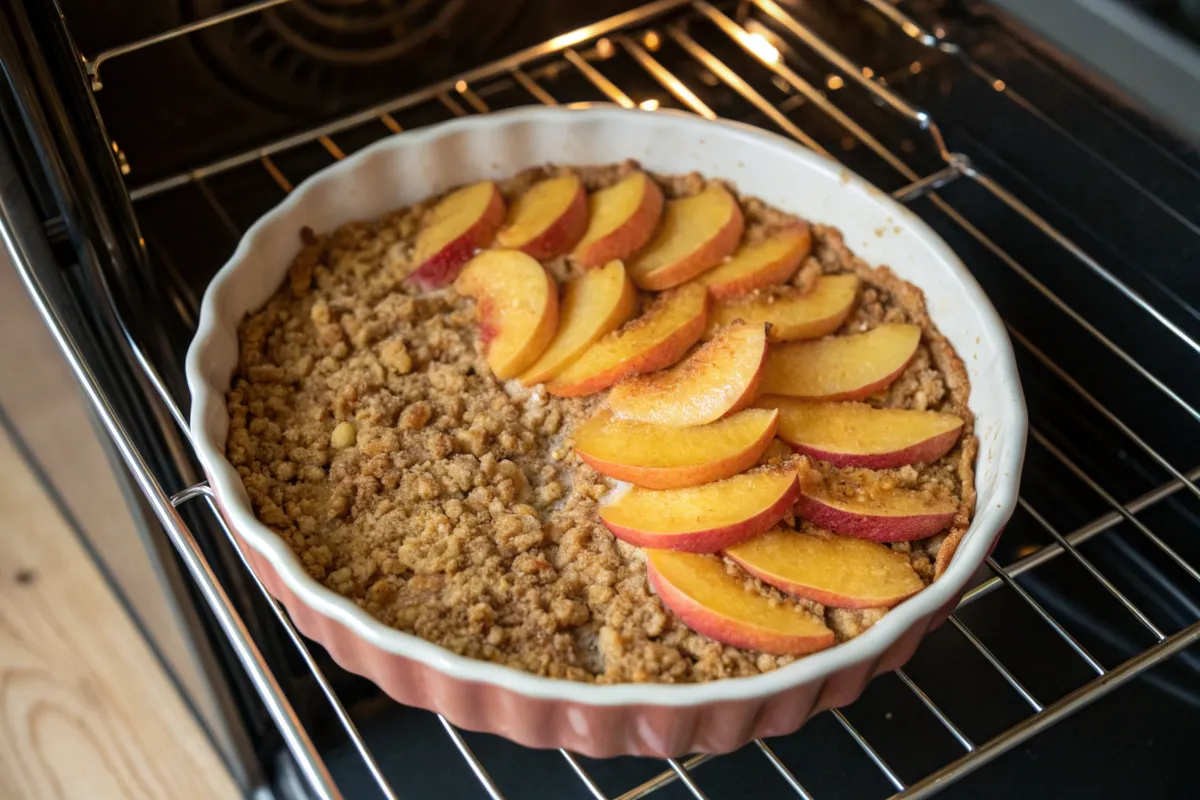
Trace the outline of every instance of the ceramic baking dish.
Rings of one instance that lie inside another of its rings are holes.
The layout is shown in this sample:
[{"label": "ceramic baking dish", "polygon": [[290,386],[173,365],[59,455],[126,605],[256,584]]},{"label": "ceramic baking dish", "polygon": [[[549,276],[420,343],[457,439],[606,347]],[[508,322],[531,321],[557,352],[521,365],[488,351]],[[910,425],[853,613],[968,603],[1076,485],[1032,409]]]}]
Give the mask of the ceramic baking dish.
[{"label": "ceramic baking dish", "polygon": [[[626,754],[658,756],[731,751],[753,738],[790,733],[817,711],[852,703],[872,677],[906,663],[926,631],[946,619],[1014,510],[1026,435],[1026,414],[1011,346],[1002,323],[976,282],[950,249],[917,217],[838,164],[779,136],[739,124],[707,121],[685,114],[602,108],[579,110],[532,108],[460,119],[386,139],[309,178],[251,228],[205,292],[198,331],[188,353],[187,376],[192,396],[190,424],[198,455],[223,513],[260,578],[306,635],[322,644],[342,667],[369,678],[398,702],[442,713],[460,727],[502,735],[527,746],[564,748],[598,758]],[[546,678],[462,656],[379,623],[355,604],[311,579],[284,541],[255,518],[239,477],[224,455],[228,418],[223,398],[237,361],[236,329],[245,314],[263,305],[280,284],[299,247],[302,226],[325,232],[351,220],[368,219],[467,182],[504,178],[521,169],[547,163],[604,164],[629,158],[660,173],[698,172],[734,182],[740,191],[802,217],[840,227],[848,245],[870,264],[884,264],[925,291],[930,314],[965,362],[972,384],[971,399],[980,445],[977,467],[978,504],[974,521],[943,576],[859,637],[768,674],[689,685],[628,684],[599,686]]]}]

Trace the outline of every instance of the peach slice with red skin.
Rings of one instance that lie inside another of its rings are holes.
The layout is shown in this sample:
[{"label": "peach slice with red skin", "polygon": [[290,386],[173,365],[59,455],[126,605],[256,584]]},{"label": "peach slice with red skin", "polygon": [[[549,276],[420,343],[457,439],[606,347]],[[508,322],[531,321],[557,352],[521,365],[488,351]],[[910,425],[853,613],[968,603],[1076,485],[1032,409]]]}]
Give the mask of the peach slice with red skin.
[{"label": "peach slice with red skin", "polygon": [[912,567],[907,555],[893,551],[885,545],[852,537],[808,534],[777,527],[760,535],[725,549],[724,554],[752,575],[786,593],[829,606],[852,609],[892,607],[923,589],[925,585]]},{"label": "peach slice with red skin", "polygon": [[423,226],[416,236],[412,261],[417,266],[407,277],[424,290],[439,288],[454,281],[463,265],[479,250],[490,243],[505,217],[505,206],[503,198],[494,182],[486,181],[460,188],[443,197],[426,215]]},{"label": "peach slice with red skin", "polygon": [[574,449],[583,461],[602,474],[649,489],[678,489],[723,480],[750,468],[773,439],[778,412],[761,409],[748,409],[704,426],[685,428],[645,424],[614,419],[608,409],[602,409],[576,430]]},{"label": "peach slice with red skin", "polygon": [[651,490],[634,487],[612,502],[600,508],[599,517],[617,538],[636,546],[701,553],[713,553],[769,530],[789,513],[798,493],[798,480],[794,470],[776,469],[746,473],[723,480],[694,487],[669,490]]},{"label": "peach slice with red skin", "polygon": [[952,523],[958,510],[958,501],[951,498],[930,498],[917,491],[881,485],[872,481],[864,486],[861,480],[845,486],[832,486],[813,470],[800,470],[800,492],[795,505],[796,515],[834,533],[877,542],[909,541],[926,538],[940,532]]},{"label": "peach slice with red skin", "polygon": [[596,341],[547,385],[547,392],[557,396],[572,397],[589,395],[611,386],[627,376],[656,371],[675,364],[700,337],[707,320],[708,296],[703,287],[690,285],[659,296],[654,304],[641,315]]},{"label": "peach slice with red skin", "polygon": [[501,247],[518,250],[540,260],[549,259],[571,250],[583,235],[588,224],[588,213],[586,193],[580,179],[572,174],[538,181],[516,199],[509,208],[507,219],[496,235],[496,244]]},{"label": "peach slice with red skin", "polygon": [[541,264],[525,254],[510,250],[492,250],[479,254],[465,266],[453,285],[459,293],[476,299],[477,315],[489,365],[497,379],[506,380],[515,376],[534,362],[546,348],[555,334],[558,320],[558,292],[553,279]]},{"label": "peach slice with red skin", "polygon": [[616,259],[626,259],[645,245],[652,237],[662,215],[664,200],[662,190],[652,178],[643,172],[634,172],[613,185],[591,193],[588,199],[588,223],[583,236],[575,246],[572,259],[580,266],[587,268],[597,267]]},{"label": "peach slice with red skin", "polygon": [[744,218],[736,198],[720,184],[712,183],[697,195],[667,201],[655,238],[627,264],[632,281],[644,290],[661,290],[680,285],[724,261],[736,248],[743,232]]},{"label": "peach slice with red skin", "polygon": [[834,635],[817,616],[792,601],[780,602],[747,586],[743,577],[728,572],[724,561],[716,556],[652,549],[645,551],[649,582],[663,603],[691,629],[720,643],[745,649],[777,654],[803,655],[830,647],[834,642]]},{"label": "peach slice with red skin", "polygon": [[766,331],[763,325],[749,326],[739,323],[726,328],[673,367],[656,373],[628,378],[615,385],[609,395],[609,407],[616,418],[661,425],[690,426],[706,424],[747,406],[754,400],[767,354]]},{"label": "peach slice with red skin", "polygon": [[761,387],[762,394],[775,394],[809,399],[840,400],[862,399],[886,388],[903,372],[915,354],[921,338],[921,331],[918,326],[906,324],[884,324],[864,333],[812,341],[785,343],[773,348],[769,354]]},{"label": "peach slice with red skin", "polygon": [[560,373],[598,339],[618,328],[633,316],[637,308],[637,294],[620,261],[613,261],[604,267],[586,272],[568,283],[559,310],[559,325],[556,334],[538,360],[519,377],[525,385],[547,381]]},{"label": "peach slice with red skin", "polygon": [[786,282],[796,271],[811,250],[811,231],[807,224],[802,222],[789,225],[755,242],[743,241],[726,262],[705,273],[698,279],[706,285],[714,298],[720,299],[747,293],[765,287]]},{"label": "peach slice with red skin", "polygon": [[817,338],[833,333],[840,327],[853,307],[859,284],[858,277],[848,274],[818,277],[814,287],[806,292],[794,286],[770,288],[742,296],[724,299],[713,304],[706,337],[711,337],[719,329],[737,319],[750,323],[770,323],[769,338],[771,342],[779,342]]},{"label": "peach slice with red skin", "polygon": [[766,396],[758,399],[756,406],[780,409],[780,421],[777,436],[789,444],[795,451],[837,466],[888,469],[916,463],[933,463],[955,446],[962,431],[963,421],[956,416],[936,412],[899,409],[877,409],[861,403],[814,402],[779,396]]}]

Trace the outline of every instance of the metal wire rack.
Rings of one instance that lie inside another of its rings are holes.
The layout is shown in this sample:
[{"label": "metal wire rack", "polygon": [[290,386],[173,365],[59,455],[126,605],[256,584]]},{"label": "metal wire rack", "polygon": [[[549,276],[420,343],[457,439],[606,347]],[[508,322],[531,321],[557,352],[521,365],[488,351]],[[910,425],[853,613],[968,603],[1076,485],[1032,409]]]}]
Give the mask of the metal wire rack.
[{"label": "metal wire rack", "polygon": [[[535,103],[575,105],[575,96],[554,96],[546,85],[566,73],[582,80],[584,103],[597,96],[625,107],[657,108],[665,100],[712,120],[717,114],[701,95],[715,87],[734,93],[766,124],[831,158],[835,156],[789,114],[804,104],[842,137],[844,151],[863,147],[899,177],[894,199],[937,215],[972,239],[1196,426],[1200,412],[1179,390],[1051,288],[1043,277],[979,228],[938,191],[966,181],[1019,215],[1029,237],[1041,237],[1058,247],[1083,280],[1099,278],[1195,360],[1200,343],[1172,314],[1151,302],[977,165],[971,153],[950,150],[935,118],[900,94],[892,81],[845,55],[809,24],[771,0],[750,0],[732,8],[699,0],[659,0],[369,110],[131,190],[137,209],[172,189],[194,184],[232,235],[243,232],[208,183],[217,175],[258,163],[284,194],[304,175],[284,173],[276,158],[315,141],[336,161],[346,157],[337,137],[378,123],[377,138],[401,131],[400,113],[432,103],[454,116],[488,112],[493,106]],[[1118,447],[1133,447],[1171,478],[1129,502],[1122,502],[1039,427],[1031,427],[1031,440],[1085,487],[1106,510],[1075,530],[1063,531],[1025,495],[1019,505],[1051,541],[1003,564],[989,557],[984,578],[965,595],[959,610],[1001,589],[1009,591],[1072,652],[1091,677],[1050,702],[1032,691],[956,612],[949,624],[1025,705],[1019,720],[979,743],[905,670],[895,672],[901,684],[957,745],[960,754],[908,781],[841,710],[827,713],[878,771],[896,798],[927,798],[1200,640],[1200,613],[1189,613],[1183,626],[1167,626],[1139,606],[1080,546],[1117,526],[1128,526],[1192,581],[1200,583],[1200,572],[1144,519],[1146,513],[1176,495],[1200,497],[1200,467],[1171,460],[1014,325],[1008,327],[1021,355],[1031,358],[1124,438]],[[210,493],[203,483],[166,497],[101,398],[95,398],[102,418],[146,493],[161,500],[155,508],[224,626],[250,676],[318,796],[339,797],[337,787],[174,507],[193,498],[204,498],[216,514]],[[1017,580],[1066,554],[1129,615],[1148,642],[1117,663],[1105,664]],[[964,54],[942,31],[927,29],[886,0],[859,0],[894,36],[907,38],[923,59],[957,59],[1010,102],[1038,109]],[[584,796],[635,800],[677,782],[696,798],[706,798],[695,771],[714,756],[669,759],[661,773],[617,795],[607,794],[579,757],[561,751]],[[309,668],[384,797],[398,796],[361,733],[283,609],[268,595],[267,600]],[[830,96],[848,85],[889,113],[934,156],[933,162],[888,144]],[[98,90],[101,63],[287,1],[265,0],[83,60]],[[607,59],[626,55],[664,95],[639,100],[605,69]],[[463,736],[445,718],[438,718],[446,734],[489,797],[505,796]],[[757,741],[765,768],[773,769],[797,797],[815,797],[767,741]],[[681,76],[683,69],[655,55],[667,41],[708,79],[704,87]],[[740,54],[747,66],[735,68],[694,31],[698,25]],[[826,85],[818,86],[789,64],[816,60],[826,65]],[[760,87],[771,83],[789,96],[782,102],[768,99]],[[180,407],[155,379],[165,402],[182,425]],[[71,362],[87,387],[88,369],[77,359]]]}]

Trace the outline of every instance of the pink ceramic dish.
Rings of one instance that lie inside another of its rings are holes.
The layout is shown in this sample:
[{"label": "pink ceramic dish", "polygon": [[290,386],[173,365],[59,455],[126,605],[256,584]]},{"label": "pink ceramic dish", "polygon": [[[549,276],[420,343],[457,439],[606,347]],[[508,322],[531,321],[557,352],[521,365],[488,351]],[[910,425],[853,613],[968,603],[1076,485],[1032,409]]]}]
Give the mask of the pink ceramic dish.
[{"label": "pink ceramic dish", "polygon": [[[621,755],[674,756],[692,752],[727,752],[754,738],[790,733],[817,711],[852,703],[872,677],[904,664],[925,632],[948,616],[1014,510],[1026,433],[1026,414],[1012,351],[1002,323],[973,278],[948,247],[918,218],[839,165],[783,138],[749,127],[681,114],[604,108],[575,111],[535,108],[461,119],[389,138],[313,176],[250,229],[205,293],[199,328],[188,354],[187,374],[193,400],[190,423],[200,459],[223,512],[259,576],[305,634],[325,646],[341,666],[371,679],[397,701],[439,712],[463,728],[500,734],[530,747],[560,747],[594,757]],[[358,606],[311,579],[287,544],[255,518],[240,479],[223,454],[229,422],[223,398],[237,360],[236,328],[245,314],[261,306],[280,284],[300,244],[301,226],[328,231],[347,221],[372,218],[463,183],[505,177],[521,169],[546,163],[603,165],[631,158],[660,173],[698,172],[732,181],[742,192],[809,219],[836,225],[859,256],[874,264],[884,264],[925,291],[931,316],[964,360],[972,383],[971,401],[979,443],[976,516],[944,576],[857,638],[764,675],[687,685],[634,684],[594,685],[545,678],[462,656],[377,622]]]}]

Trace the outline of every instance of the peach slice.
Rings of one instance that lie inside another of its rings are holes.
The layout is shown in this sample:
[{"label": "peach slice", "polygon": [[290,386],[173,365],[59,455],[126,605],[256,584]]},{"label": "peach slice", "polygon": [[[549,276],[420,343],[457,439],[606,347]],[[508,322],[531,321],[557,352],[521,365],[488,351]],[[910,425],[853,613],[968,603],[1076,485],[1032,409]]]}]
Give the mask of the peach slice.
[{"label": "peach slice", "polygon": [[958,502],[951,498],[931,499],[916,491],[891,487],[872,481],[853,481],[843,485],[832,485],[822,480],[816,471],[800,471],[801,490],[794,509],[798,516],[835,533],[878,542],[908,541],[926,538],[939,532],[951,524],[957,512]]},{"label": "peach slice", "polygon": [[747,406],[755,397],[767,354],[767,339],[764,325],[749,326],[739,323],[722,330],[715,338],[698,348],[672,368],[651,374],[628,378],[615,385],[609,395],[609,406],[614,416],[621,419],[664,425],[691,426],[706,424]]},{"label": "peach slice", "polygon": [[674,613],[691,629],[718,642],[735,647],[777,654],[803,655],[830,647],[834,642],[834,635],[817,616],[792,601],[780,603],[747,585],[742,577],[729,574],[723,561],[714,556],[663,550],[646,550],[648,580],[664,605]]},{"label": "peach slice", "polygon": [[884,389],[902,373],[915,354],[921,337],[919,326],[906,324],[884,324],[864,333],[809,342],[789,342],[773,348],[769,354],[761,387],[763,393],[815,399],[862,399]]},{"label": "peach slice", "polygon": [[572,397],[589,395],[611,386],[624,377],[658,370],[676,363],[700,337],[707,320],[708,296],[704,287],[692,285],[660,296],[655,303],[640,316],[596,341],[547,385],[547,392],[557,396]]},{"label": "peach slice", "polygon": [[756,406],[780,409],[780,421],[777,435],[799,452],[835,465],[879,469],[893,468],[919,462],[932,463],[949,451],[958,440],[963,424],[962,420],[952,415],[934,412],[897,409],[878,409],[859,403],[813,402],[778,396],[769,396],[758,399]]},{"label": "peach slice", "polygon": [[743,242],[726,262],[701,276],[699,280],[705,284],[714,298],[724,298],[742,294],[761,288],[785,282],[794,274],[811,250],[811,233],[807,223],[797,223],[786,227],[765,238],[753,243]]},{"label": "peach slice", "polygon": [[535,258],[543,260],[555,257],[571,249],[583,235],[588,223],[587,199],[583,184],[577,176],[568,175],[539,181],[517,198],[510,208],[506,222],[496,234],[496,242],[501,247],[519,250]]},{"label": "peach slice", "polygon": [[749,409],[707,425],[687,429],[616,420],[607,409],[598,412],[576,431],[574,449],[583,461],[604,475],[650,489],[679,489],[721,480],[738,474],[752,466],[773,438],[777,422],[777,411]]},{"label": "peach slice", "polygon": [[736,198],[722,186],[714,183],[695,196],[667,201],[661,224],[655,237],[628,265],[631,277],[641,289],[660,290],[676,286],[719,264],[734,251],[743,233],[744,219]]},{"label": "peach slice", "polygon": [[859,281],[855,275],[841,274],[818,278],[814,287],[808,293],[791,286],[757,292],[746,296],[722,300],[714,304],[705,336],[711,336],[718,329],[737,319],[750,323],[771,323],[769,337],[772,342],[817,338],[830,334],[840,327],[852,309],[857,293]]},{"label": "peach slice", "polygon": [[742,474],[724,480],[689,488],[666,490],[631,489],[599,510],[599,517],[617,538],[636,546],[702,553],[712,553],[769,530],[789,513],[798,493],[798,479],[794,470],[776,469]]},{"label": "peach slice", "polygon": [[637,294],[620,261],[613,261],[600,269],[590,270],[567,284],[559,315],[560,319],[557,332],[542,356],[519,377],[525,386],[547,381],[561,372],[598,339],[618,328],[633,316],[637,307]]},{"label": "peach slice", "polygon": [[513,377],[532,364],[548,346],[556,331],[558,319],[558,293],[553,279],[541,264],[529,256],[513,250],[492,250],[479,254],[467,264],[453,285],[459,293],[476,299],[482,339],[486,348],[486,358],[495,376],[502,381]]},{"label": "peach slice", "polygon": [[416,238],[412,260],[416,268],[408,277],[424,290],[439,288],[454,281],[463,265],[481,248],[489,244],[505,217],[505,203],[496,185],[489,180],[461,188],[445,196],[429,212]]},{"label": "peach slice", "polygon": [[575,262],[585,268],[597,267],[615,259],[625,259],[644,246],[652,237],[661,217],[664,203],[662,189],[644,172],[634,172],[614,185],[591,193],[588,199],[589,222],[582,238],[576,245],[573,254]]},{"label": "peach slice", "polygon": [[810,535],[777,527],[763,534],[725,549],[724,554],[754,576],[786,593],[838,608],[890,608],[924,588],[924,584],[912,567],[907,556],[880,544],[851,537]]}]

